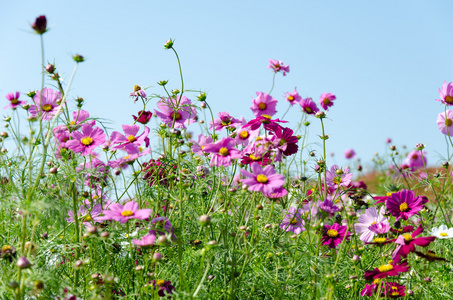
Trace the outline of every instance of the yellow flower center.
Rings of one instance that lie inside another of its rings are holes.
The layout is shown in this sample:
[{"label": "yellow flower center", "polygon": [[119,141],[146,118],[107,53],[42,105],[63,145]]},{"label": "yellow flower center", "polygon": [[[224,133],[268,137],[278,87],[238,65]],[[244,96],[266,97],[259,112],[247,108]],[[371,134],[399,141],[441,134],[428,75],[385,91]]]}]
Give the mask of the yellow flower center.
[{"label": "yellow flower center", "polygon": [[257,182],[262,183],[267,183],[268,181],[267,176],[263,175],[264,174],[259,174],[256,178]]},{"label": "yellow flower center", "polygon": [[282,138],[281,137],[279,144],[279,146],[283,146],[286,142],[286,140]]},{"label": "yellow flower center", "polygon": [[266,114],[264,114],[261,116],[269,120],[271,119],[271,116]]},{"label": "yellow flower center", "polygon": [[445,102],[451,104],[453,103],[453,97],[449,95],[448,94],[445,98]]},{"label": "yellow flower center", "polygon": [[227,156],[229,154],[229,150],[227,148],[223,147],[219,150],[220,155],[225,156]]},{"label": "yellow flower center", "polygon": [[444,232],[440,233],[440,236],[444,236],[442,237],[448,236],[448,234]]},{"label": "yellow flower center", "polygon": [[132,211],[128,210],[123,210],[125,211],[122,211],[121,215],[126,217],[131,216],[134,214]]},{"label": "yellow flower center", "polygon": [[42,106],[42,109],[47,112],[52,110],[53,108],[54,107],[50,104],[46,104]]},{"label": "yellow flower center", "polygon": [[70,121],[70,125],[75,125],[77,123],[74,121]]},{"label": "yellow flower center", "polygon": [[313,110],[309,107],[305,107],[305,112],[309,113],[309,114],[313,113]]},{"label": "yellow flower center", "polygon": [[330,229],[327,231],[327,235],[331,238],[335,238],[339,235],[338,231],[337,231],[334,229]]},{"label": "yellow flower center", "polygon": [[130,155],[128,155],[124,157],[125,160],[129,159]]},{"label": "yellow flower center", "polygon": [[408,242],[412,240],[413,238],[411,234],[407,233],[403,235],[405,241]]},{"label": "yellow flower center", "polygon": [[255,161],[257,161],[261,159],[261,157],[257,156],[255,156],[252,154],[251,153],[249,157],[251,157],[249,158]]},{"label": "yellow flower center", "polygon": [[84,222],[88,222],[92,221],[92,217],[90,215],[86,215],[88,216],[85,216],[84,220],[83,218]]},{"label": "yellow flower center", "polygon": [[377,278],[373,280],[373,284],[378,285],[380,284],[381,280],[380,278]]},{"label": "yellow flower center", "polygon": [[405,212],[409,210],[409,208],[407,204],[408,203],[402,202],[404,203],[401,203],[399,207],[401,212]]},{"label": "yellow flower center", "polygon": [[449,127],[453,124],[453,121],[450,119],[446,119],[445,124],[448,128]]},{"label": "yellow flower center", "polygon": [[261,110],[265,110],[267,108],[267,104],[265,103],[260,103],[258,106],[259,109]]},{"label": "yellow flower center", "polygon": [[386,195],[387,196],[389,197],[390,196],[394,193],[391,192],[387,192]]},{"label": "yellow flower center", "polygon": [[256,137],[256,141],[260,141],[264,139],[261,137]]},{"label": "yellow flower center", "polygon": [[292,225],[296,225],[298,222],[299,221],[295,218],[293,218],[290,223]]},{"label": "yellow flower center", "polygon": [[226,126],[231,125],[231,121],[229,120],[227,121],[223,121],[220,123],[224,126]]},{"label": "yellow flower center", "polygon": [[141,87],[137,85],[134,85],[134,92],[136,92],[142,89],[141,88]]},{"label": "yellow flower center", "polygon": [[128,139],[128,141],[132,143],[132,142],[136,141],[136,137],[132,135],[129,135],[127,139]]},{"label": "yellow flower center", "polygon": [[165,283],[165,281],[161,279],[160,279],[156,281],[156,285],[161,286],[163,286]]},{"label": "yellow flower center", "polygon": [[375,243],[382,244],[387,240],[385,237],[380,237],[382,238],[376,238],[372,241]]},{"label": "yellow flower center", "polygon": [[287,100],[291,102],[294,101],[294,97],[291,95],[287,97]]},{"label": "yellow flower center", "polygon": [[342,181],[341,177],[337,177],[333,179],[333,183],[337,184],[341,184],[342,182]]},{"label": "yellow flower center", "polygon": [[241,139],[245,139],[249,137],[249,133],[246,131],[241,131],[239,135]]},{"label": "yellow flower center", "polygon": [[13,248],[9,245],[5,245],[1,248],[2,252],[5,252],[12,249]]},{"label": "yellow flower center", "polygon": [[11,104],[15,105],[20,101],[17,99],[14,99],[10,100]]},{"label": "yellow flower center", "polygon": [[387,265],[382,265],[379,267],[378,268],[380,272],[387,272],[393,270],[393,266],[390,264],[385,264]]},{"label": "yellow flower center", "polygon": [[177,120],[181,119],[181,117],[180,113],[176,112],[172,112],[174,113],[171,113],[170,117],[175,120]]},{"label": "yellow flower center", "polygon": [[324,98],[323,101],[324,105],[326,105],[330,104],[330,100],[328,98]]},{"label": "yellow flower center", "polygon": [[88,146],[92,144],[93,143],[93,139],[90,137],[86,137],[81,139],[81,143],[86,146]]}]

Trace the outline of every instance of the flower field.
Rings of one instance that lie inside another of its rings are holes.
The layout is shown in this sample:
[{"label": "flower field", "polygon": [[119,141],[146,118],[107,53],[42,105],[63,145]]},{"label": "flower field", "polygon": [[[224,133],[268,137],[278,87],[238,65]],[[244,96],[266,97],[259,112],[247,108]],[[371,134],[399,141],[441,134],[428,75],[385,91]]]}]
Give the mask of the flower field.
[{"label": "flower field", "polygon": [[[125,97],[137,110],[120,132],[109,130],[99,116],[85,110],[85,100],[77,94],[77,71],[89,62],[80,54],[73,55],[74,69],[68,82],[61,80],[57,63],[49,63],[44,55],[46,36],[50,34],[46,16],[39,16],[30,26],[42,45],[42,78],[40,90],[3,93],[5,130],[0,133],[0,229],[0,299],[258,299],[453,299],[452,217],[453,213],[451,156],[440,165],[428,165],[427,146],[420,143],[409,149],[394,145],[388,140],[382,154],[373,157],[374,171],[365,174],[353,148],[343,153],[348,165],[340,166],[332,163],[328,154],[336,146],[329,143],[329,126],[324,122],[341,98],[330,92],[320,92],[319,96],[303,98],[293,86],[282,96],[272,94],[275,85],[284,85],[285,76],[290,76],[290,66],[271,58],[266,69],[272,79],[269,91],[259,91],[243,109],[254,117],[234,116],[227,111],[213,113],[208,93],[186,87],[180,59],[174,40],[165,41],[163,49],[179,66],[180,82],[160,81],[152,88],[135,85]],[[438,117],[439,139],[446,139],[448,150],[453,144],[453,84],[446,81],[438,89],[439,98],[431,104],[440,106]],[[300,119],[295,127],[284,118],[289,110],[300,110]],[[287,104],[287,113],[278,114],[276,108],[278,102]],[[320,123],[321,132],[309,132],[312,123]],[[315,147],[308,142],[310,135],[318,139]]]}]

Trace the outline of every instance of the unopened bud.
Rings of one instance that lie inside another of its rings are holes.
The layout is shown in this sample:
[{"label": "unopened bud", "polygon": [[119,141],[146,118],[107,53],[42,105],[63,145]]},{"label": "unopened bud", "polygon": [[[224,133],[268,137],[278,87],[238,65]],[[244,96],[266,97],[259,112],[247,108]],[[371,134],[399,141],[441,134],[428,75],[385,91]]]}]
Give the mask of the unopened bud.
[{"label": "unopened bud", "polygon": [[45,69],[46,71],[47,72],[51,74],[53,74],[55,70],[55,66],[52,64],[48,64]]},{"label": "unopened bud", "polygon": [[163,258],[161,253],[157,252],[153,254],[153,260],[156,261],[161,261],[162,259]]},{"label": "unopened bud", "polygon": [[79,54],[75,54],[74,56],[73,54],[73,60],[77,62],[78,63],[82,62],[84,61],[84,57],[83,56]]},{"label": "unopened bud", "polygon": [[201,215],[199,219],[199,223],[203,226],[209,225],[211,221],[211,219],[209,215]]}]

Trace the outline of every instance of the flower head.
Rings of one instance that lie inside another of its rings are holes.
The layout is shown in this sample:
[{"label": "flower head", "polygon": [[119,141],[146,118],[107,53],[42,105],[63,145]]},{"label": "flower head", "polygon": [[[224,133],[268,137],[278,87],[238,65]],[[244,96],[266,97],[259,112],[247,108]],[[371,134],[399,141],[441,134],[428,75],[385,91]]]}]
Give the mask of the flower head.
[{"label": "flower head", "polygon": [[442,89],[439,89],[439,95],[441,99],[437,99],[435,100],[443,103],[447,105],[453,105],[453,82],[447,83],[445,80],[442,86]]},{"label": "flower head", "polygon": [[17,91],[14,93],[8,93],[5,97],[9,102],[10,100],[10,104],[4,107],[4,109],[10,108],[14,110],[15,109],[19,106],[20,106],[26,103],[26,101],[23,101],[19,100],[20,94],[21,93]]},{"label": "flower head", "polygon": [[255,116],[259,116],[266,115],[272,116],[277,113],[276,108],[276,106],[278,101],[271,96],[262,92],[257,92],[256,91],[257,97],[252,100],[252,107],[250,107],[250,108]]},{"label": "flower head", "polygon": [[415,198],[415,193],[410,190],[403,190],[392,194],[386,201],[386,206],[389,212],[398,219],[403,218],[401,219],[406,220],[412,216],[418,213],[423,207],[423,198],[419,196]]},{"label": "flower head", "polygon": [[332,215],[337,212],[340,211],[340,208],[334,205],[333,201],[329,200],[330,199],[325,199],[324,201],[319,203],[319,207],[318,205],[319,210],[323,211],[329,214],[330,215]]},{"label": "flower head", "polygon": [[347,167],[340,169],[337,165],[333,165],[330,170],[331,171],[327,171],[326,177],[328,186],[337,189],[341,186],[345,186],[346,187],[351,183],[353,175],[352,173],[349,173],[349,168]]},{"label": "flower head", "polygon": [[453,228],[449,228],[445,225],[441,225],[440,227],[433,227],[430,233],[431,235],[441,239],[446,239],[453,238]]},{"label": "flower head", "polygon": [[268,69],[270,68],[274,70],[275,73],[282,71],[284,77],[285,76],[287,75],[285,74],[290,72],[289,67],[289,65],[284,65],[284,62],[273,59],[270,59]]},{"label": "flower head", "polygon": [[443,112],[438,115],[437,120],[437,124],[441,132],[446,135],[453,136],[453,110],[448,110],[445,112]]},{"label": "flower head", "polygon": [[76,131],[72,132],[71,136],[73,139],[66,142],[66,147],[71,150],[75,153],[79,153],[83,156],[91,154],[94,149],[105,142],[105,136],[104,132],[101,128],[97,127],[93,128],[90,124],[86,123],[82,125],[82,132]]},{"label": "flower head", "polygon": [[258,163],[255,162],[251,164],[251,172],[245,170],[241,170],[242,174],[248,178],[240,180],[240,181],[248,186],[248,190],[252,191],[261,192],[266,195],[267,194],[272,194],[278,189],[282,187],[285,181],[285,176],[277,173],[272,165],[267,165],[263,170]]},{"label": "flower head", "polygon": [[288,156],[297,153],[298,149],[298,138],[295,136],[293,136],[293,130],[289,128],[286,128],[276,127],[274,131],[271,133],[274,135],[276,143],[278,143],[278,149],[286,156]]},{"label": "flower head", "polygon": [[345,151],[344,156],[344,157],[348,159],[352,159],[354,158],[356,154],[354,150],[353,149],[349,149]]},{"label": "flower head", "polygon": [[31,24],[32,29],[34,29],[36,33],[41,34],[45,33],[47,30],[47,21],[45,16],[43,14],[35,19],[35,22]]},{"label": "flower head", "polygon": [[405,272],[407,272],[410,268],[407,262],[402,263],[398,265],[393,261],[389,261],[388,264],[382,265],[377,268],[374,269],[369,271],[365,271],[364,276],[365,280],[370,280],[380,278],[385,278],[389,276],[398,276],[398,274]]},{"label": "flower head", "polygon": [[299,103],[302,108],[303,111],[308,114],[316,114],[319,110],[312,98],[306,98],[302,100]]},{"label": "flower head", "polygon": [[324,245],[328,245],[329,248],[336,248],[344,239],[348,240],[350,235],[350,234],[347,230],[347,226],[342,226],[336,223],[332,224],[334,225],[328,226],[330,225],[325,225],[323,229],[323,234],[321,240],[322,244]]},{"label": "flower head", "polygon": [[322,93],[320,97],[320,102],[319,102],[321,106],[324,110],[328,110],[329,107],[333,106],[333,101],[336,100],[336,96],[334,94],[330,93]]},{"label": "flower head", "polygon": [[150,130],[146,125],[143,134],[138,135],[138,131],[140,130],[140,125],[122,125],[124,135],[116,131],[112,133],[110,138],[112,144],[120,144],[112,148],[115,149],[122,149],[126,146],[132,144],[139,146],[146,140]]},{"label": "flower head", "polygon": [[218,116],[220,117],[218,119],[214,119],[214,123],[211,121],[210,123],[211,127],[210,127],[212,130],[213,124],[216,131],[220,131],[224,128],[235,128],[241,125],[241,121],[230,116],[229,113],[225,112],[219,112]]},{"label": "flower head", "polygon": [[431,242],[435,240],[436,237],[432,236],[426,237],[421,237],[415,238],[419,235],[424,231],[422,226],[420,225],[414,232],[401,235],[394,241],[398,245],[392,254],[393,259],[398,262],[401,260],[401,257],[406,257],[411,252],[415,252],[415,245],[422,247],[428,246]]},{"label": "flower head", "polygon": [[38,117],[42,115],[42,120],[49,120],[53,118],[57,113],[57,108],[60,106],[56,103],[61,97],[60,91],[55,91],[49,88],[43,88],[42,93],[38,90],[33,98],[36,105],[31,105],[29,109],[30,114],[34,117]]},{"label": "flower head", "polygon": [[244,128],[249,126],[251,130],[255,130],[259,129],[262,124],[266,130],[273,131],[278,127],[282,127],[277,123],[287,123],[289,122],[283,120],[277,119],[272,120],[270,115],[261,115],[250,121],[242,127]]},{"label": "flower head", "polygon": [[172,128],[185,128],[184,124],[189,123],[195,122],[196,114],[196,110],[192,106],[191,100],[184,96],[180,97],[179,95],[166,99],[161,99],[157,104],[158,110],[154,110],[154,114],[158,116],[162,122]]},{"label": "flower head", "polygon": [[296,234],[298,234],[306,230],[304,227],[304,221],[302,218],[302,216],[304,212],[302,209],[297,209],[294,207],[290,207],[286,212],[285,216],[281,223],[279,227],[286,231],[290,231]]},{"label": "flower head", "polygon": [[140,86],[136,85],[134,87],[134,92],[130,93],[130,97],[133,97],[134,99],[134,104],[138,99],[139,97],[145,100],[147,96],[146,93]]},{"label": "flower head", "polygon": [[141,247],[142,248],[147,248],[155,244],[156,239],[156,235],[152,234],[148,234],[144,236],[143,236],[141,240],[137,239],[133,239],[131,242],[136,245]]},{"label": "flower head", "polygon": [[293,93],[287,92],[284,95],[285,98],[287,102],[289,102],[292,107],[295,103],[299,103],[302,99],[302,98],[298,93],[296,88],[295,87]]},{"label": "flower head", "polygon": [[426,151],[414,150],[410,152],[409,152],[407,156],[403,162],[403,168],[409,168],[412,170],[418,169],[420,168],[424,168],[425,165],[427,165],[427,155]]},{"label": "flower head", "polygon": [[121,223],[124,223],[131,219],[136,219],[143,220],[148,219],[151,213],[151,209],[139,209],[139,204],[133,201],[128,201],[124,206],[118,203],[111,203],[108,210],[103,211],[104,216],[99,219],[106,220],[112,220],[117,221]]},{"label": "flower head", "polygon": [[367,209],[364,214],[360,215],[358,221],[355,225],[355,230],[357,234],[361,234],[359,239],[365,242],[371,242],[378,231],[378,234],[383,234],[386,229],[386,233],[390,229],[388,219],[384,217],[385,209],[382,205],[378,215],[376,207],[371,207]]},{"label": "flower head", "polygon": [[147,124],[150,120],[152,116],[152,112],[148,111],[144,111],[142,110],[137,113],[138,116],[133,115],[134,121],[135,121],[142,124]]},{"label": "flower head", "polygon": [[227,166],[231,165],[231,160],[236,159],[241,157],[241,152],[233,147],[237,144],[233,138],[228,137],[223,139],[216,143],[206,144],[203,149],[204,152],[211,153],[211,159],[210,166]]}]

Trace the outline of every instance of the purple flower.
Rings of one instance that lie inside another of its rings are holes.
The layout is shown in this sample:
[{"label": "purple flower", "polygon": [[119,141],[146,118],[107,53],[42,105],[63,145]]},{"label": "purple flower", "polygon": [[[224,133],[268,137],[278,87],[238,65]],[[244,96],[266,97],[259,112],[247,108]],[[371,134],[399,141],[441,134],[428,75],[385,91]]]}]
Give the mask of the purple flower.
[{"label": "purple flower", "polygon": [[134,87],[134,92],[132,93],[130,93],[130,97],[133,97],[134,99],[134,104],[138,99],[139,97],[146,100],[147,95],[146,94],[146,93],[140,86],[136,85]]},{"label": "purple flower", "polygon": [[122,149],[126,146],[132,144],[139,146],[146,140],[150,130],[146,125],[143,134],[137,135],[137,134],[140,129],[140,125],[122,125],[123,130],[125,134],[123,135],[115,130],[111,135],[111,143],[116,144],[121,144],[112,148],[115,149]]},{"label": "purple flower", "polygon": [[331,215],[332,215],[337,212],[340,211],[340,208],[334,205],[333,201],[329,200],[330,199],[325,199],[323,202],[319,203],[319,207],[318,205],[319,210],[323,211]]},{"label": "purple flower", "polygon": [[[91,205],[89,201],[84,202],[86,203],[81,204],[79,209],[77,212],[77,218],[82,218],[82,221],[85,227],[92,226],[93,222],[100,223],[102,221],[99,216],[102,212],[102,205],[100,204],[95,205],[90,209]],[[69,223],[75,222],[74,221],[74,214],[72,210],[68,210],[68,215],[69,217],[65,220]]]},{"label": "purple flower", "polygon": [[19,100],[20,94],[21,93],[17,91],[14,93],[8,93],[5,97],[9,102],[10,100],[10,104],[4,107],[4,109],[10,108],[14,110],[15,109],[19,106],[26,103],[26,101],[23,101]]},{"label": "purple flower", "polygon": [[272,120],[270,115],[261,115],[250,121],[246,124],[242,128],[250,127],[251,130],[255,130],[259,129],[262,124],[266,130],[273,131],[278,127],[282,127],[277,123],[288,123],[288,121],[284,121],[279,119],[277,119]]},{"label": "purple flower", "polygon": [[191,123],[195,122],[196,114],[196,110],[192,106],[191,100],[184,96],[178,96],[175,98],[173,97],[169,99],[161,99],[157,104],[158,110],[154,110],[154,114],[158,116],[162,122],[166,124],[172,128],[185,128],[185,123]]},{"label": "purple flower", "polygon": [[349,149],[345,151],[344,156],[344,157],[348,159],[352,159],[354,158],[356,154],[354,150],[353,149]]},{"label": "purple flower", "polygon": [[297,88],[294,88],[294,92],[293,93],[287,92],[284,95],[285,98],[287,102],[289,102],[292,107],[295,103],[301,103],[299,102],[303,99],[302,98],[299,94],[298,95]]},{"label": "purple flower", "polygon": [[108,210],[103,210],[104,217],[101,217],[102,220],[112,220],[117,221],[121,223],[124,223],[131,219],[136,219],[143,220],[148,219],[152,211],[151,209],[139,209],[138,203],[132,201],[128,201],[124,206],[118,203],[111,203]]},{"label": "purple flower", "polygon": [[105,136],[104,132],[101,128],[97,127],[93,127],[89,124],[86,123],[82,125],[82,132],[75,131],[70,134],[73,139],[66,142],[66,147],[71,150],[75,153],[79,153],[83,156],[91,154],[94,149],[105,142]]},{"label": "purple flower", "polygon": [[332,226],[326,225],[324,226],[321,241],[323,245],[327,245],[332,249],[339,245],[345,237],[346,234],[346,240],[349,239],[350,233],[346,232],[347,228],[347,226],[342,226],[336,223],[335,222]]},{"label": "purple flower", "polygon": [[151,220],[151,229],[148,234],[157,235],[166,235],[171,233],[172,237],[173,241],[174,240],[178,239],[174,233],[174,228],[173,226],[167,217],[158,217]]},{"label": "purple flower", "polygon": [[259,134],[259,129],[253,130],[251,130],[251,128],[244,126],[242,128],[236,131],[237,134],[235,138],[236,142],[238,145],[247,146],[252,139],[256,138]]},{"label": "purple flower", "polygon": [[85,175],[85,185],[94,188],[97,183],[102,183],[106,181],[109,173],[109,169],[104,162],[96,158],[95,158],[83,164],[76,168],[76,172],[83,172]]},{"label": "purple flower", "polygon": [[193,145],[191,147],[191,151],[195,154],[199,155],[203,155],[204,153],[204,149],[205,145],[212,143],[212,138],[209,136],[204,136],[203,134],[199,134],[197,141],[198,142],[193,141]]},{"label": "purple flower", "polygon": [[345,169],[340,169],[337,165],[333,165],[330,171],[327,171],[326,177],[328,186],[337,189],[341,186],[345,186],[346,187],[351,183],[353,175],[352,173],[349,173],[349,168],[347,167],[343,168]]},{"label": "purple flower", "polygon": [[297,153],[298,149],[298,138],[295,136],[293,136],[293,130],[289,128],[284,127],[286,128],[276,127],[273,133],[275,140],[278,145],[278,149],[286,156],[288,156]]},{"label": "purple flower", "polygon": [[418,213],[423,207],[423,198],[419,196],[415,198],[415,193],[411,190],[402,190],[398,192],[391,194],[389,198],[386,201],[386,206],[389,212],[398,219],[403,218],[401,219],[406,220],[412,216]]},{"label": "purple flower", "polygon": [[255,116],[260,116],[265,115],[272,116],[277,113],[276,109],[276,106],[278,101],[271,96],[262,92],[256,92],[257,96],[257,97],[252,100],[252,107],[250,107],[250,108]]},{"label": "purple flower", "polygon": [[[214,126],[215,130],[221,131],[224,128],[235,128],[241,125],[241,121],[230,116],[229,113],[225,112],[220,112],[218,113],[219,119],[214,119]],[[210,125],[211,130],[213,126],[213,122],[211,120]]]},{"label": "purple flower", "polygon": [[248,190],[252,191],[261,192],[266,195],[267,194],[272,194],[276,190],[282,187],[285,181],[284,175],[276,174],[274,167],[271,165],[266,166],[263,170],[258,163],[255,162],[251,164],[251,173],[245,170],[241,170],[241,173],[248,178],[240,180],[242,183],[248,185]]},{"label": "purple flower", "polygon": [[131,242],[136,245],[141,247],[142,248],[147,248],[155,244],[156,239],[156,235],[152,234],[148,234],[148,235],[143,236],[141,240],[137,239],[133,239]]},{"label": "purple flower", "polygon": [[[427,151],[414,150],[410,152],[409,152],[407,156],[404,160],[402,164],[403,164],[403,169],[408,168],[412,169],[410,170],[415,170],[420,168],[424,168],[425,165],[427,165]],[[422,154],[423,152],[423,156],[422,158]]]},{"label": "purple flower", "polygon": [[398,236],[394,243],[398,245],[392,254],[392,258],[397,262],[401,261],[401,257],[405,258],[411,252],[415,252],[415,245],[422,247],[426,247],[437,238],[433,236],[425,237],[421,237],[415,238],[419,235],[425,231],[421,225],[412,233],[406,233],[402,235]]},{"label": "purple flower", "polygon": [[388,219],[384,217],[385,210],[383,206],[382,206],[378,215],[377,210],[374,206],[366,209],[365,213],[359,216],[358,221],[355,225],[355,230],[357,234],[361,234],[359,239],[365,242],[371,242],[373,239],[376,233],[381,234],[385,233],[390,229]]},{"label": "purple flower", "polygon": [[308,98],[304,99],[300,102],[299,103],[302,108],[303,111],[308,114],[316,114],[319,110],[312,98]]},{"label": "purple flower", "polygon": [[440,113],[437,118],[437,124],[441,132],[446,135],[453,136],[453,110],[447,110],[445,114],[445,112]]},{"label": "purple flower", "polygon": [[297,209],[297,211],[295,207],[290,207],[286,212],[286,214],[279,227],[285,230],[286,231],[290,231],[296,234],[298,234],[306,230],[304,227],[304,221],[302,218],[303,210],[301,209]]},{"label": "purple flower", "polygon": [[50,120],[56,115],[58,106],[57,102],[61,97],[60,91],[55,91],[49,88],[44,88],[41,95],[40,91],[36,91],[35,95],[33,98],[36,105],[31,105],[28,111],[34,117],[38,117],[42,115],[42,120]]},{"label": "purple flower", "polygon": [[137,113],[138,116],[133,115],[134,121],[135,121],[142,124],[147,124],[150,120],[152,116],[152,113],[149,111],[144,111],[142,110]]},{"label": "purple flower", "polygon": [[328,110],[329,107],[333,106],[333,100],[336,100],[336,96],[334,94],[330,93],[322,93],[320,97],[320,102],[319,102],[321,106],[322,106],[324,110]]},{"label": "purple flower", "polygon": [[211,153],[211,159],[210,166],[231,166],[231,159],[236,159],[241,157],[241,152],[233,147],[236,145],[234,138],[227,137],[219,141],[220,142],[205,145],[203,149],[204,152]]},{"label": "purple flower", "polygon": [[442,89],[439,89],[439,95],[441,99],[437,99],[435,100],[443,103],[447,105],[453,105],[453,84],[451,81],[447,86],[447,82],[445,81],[442,86]]},{"label": "purple flower", "polygon": [[284,65],[284,62],[273,59],[270,59],[268,69],[270,68],[274,70],[275,74],[276,73],[280,71],[284,74],[282,75],[285,76],[287,75],[285,74],[290,72],[289,67],[289,65]]}]

